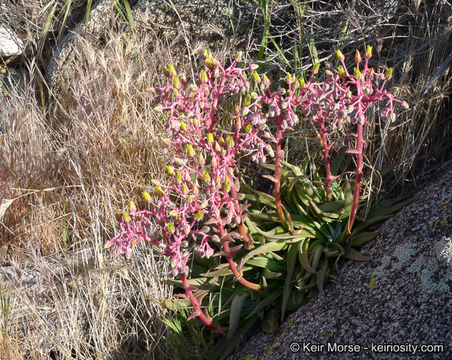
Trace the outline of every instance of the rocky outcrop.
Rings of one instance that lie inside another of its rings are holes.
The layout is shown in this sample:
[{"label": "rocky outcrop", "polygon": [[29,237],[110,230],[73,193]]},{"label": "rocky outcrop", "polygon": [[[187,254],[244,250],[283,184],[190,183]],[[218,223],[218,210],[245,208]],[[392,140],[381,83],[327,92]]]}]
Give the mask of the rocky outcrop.
[{"label": "rocky outcrop", "polygon": [[0,57],[3,58],[21,55],[23,51],[23,43],[16,35],[12,29],[6,26],[0,24]]},{"label": "rocky outcrop", "polygon": [[22,40],[18,37],[15,30],[12,26],[16,19],[15,18],[13,6],[4,0],[0,0],[0,66],[9,58],[17,56],[22,54],[24,49],[24,44]]},{"label": "rocky outcrop", "polygon": [[[153,35],[159,38],[165,37],[175,39],[179,37],[181,41],[171,44],[174,51],[200,48],[211,45],[228,37],[246,30],[253,18],[253,6],[251,2],[223,0],[139,0],[130,2],[133,6],[133,16],[136,26],[140,26],[140,21],[152,26]],[[75,55],[79,36],[85,33],[85,22],[84,20],[71,31],[65,35],[55,50],[47,69],[48,82],[51,89],[55,89],[70,81],[73,70],[71,63]],[[87,32],[95,38],[104,33],[108,26],[108,22],[115,10],[111,5],[111,0],[99,0],[94,3],[90,16]]]},{"label": "rocky outcrop", "polygon": [[340,274],[340,283],[328,287],[324,293],[292,315],[275,334],[260,334],[250,339],[231,359],[351,359],[443,359],[452,358],[452,165],[438,172],[441,176],[418,193],[418,199],[385,222],[377,239],[364,247],[363,252],[371,257],[371,261],[365,263],[349,262],[343,265]]}]

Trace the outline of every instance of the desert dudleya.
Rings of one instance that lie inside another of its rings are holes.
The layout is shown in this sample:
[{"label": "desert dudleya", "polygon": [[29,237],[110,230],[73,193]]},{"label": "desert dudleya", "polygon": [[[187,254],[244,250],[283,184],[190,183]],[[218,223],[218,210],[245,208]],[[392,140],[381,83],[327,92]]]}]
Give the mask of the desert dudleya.
[{"label": "desert dudleya", "polygon": [[[369,105],[386,97],[387,103],[382,115],[388,118],[394,118],[393,103],[398,102],[389,91],[383,89],[392,73],[380,74],[367,66],[372,53],[369,46],[366,50],[364,68],[360,70],[361,56],[357,52],[355,69],[352,75],[347,71],[343,54],[337,52],[339,63],[338,69],[328,64],[324,80],[318,80],[319,63],[315,65],[308,81],[289,74],[286,79],[287,88],[272,89],[268,76],[258,74],[256,64],[240,68],[241,54],[239,53],[229,67],[225,67],[207,51],[204,52],[204,65],[195,84],[189,84],[184,75],[179,75],[172,64],[164,69],[168,78],[168,85],[149,89],[157,105],[154,109],[167,115],[165,150],[172,158],[166,169],[171,180],[167,185],[153,180],[153,195],[143,192],[148,208],[139,210],[132,201],[129,205],[129,211],[125,211],[118,217],[120,232],[106,243],[106,247],[114,246],[114,255],[123,254],[127,257],[132,256],[132,248],[143,241],[156,245],[164,256],[170,260],[174,276],[182,280],[186,296],[195,308],[192,317],[197,316],[207,325],[217,331],[222,331],[201,308],[202,297],[195,298],[193,292],[197,288],[188,284],[189,268],[187,264],[195,249],[203,258],[217,254],[225,258],[237,281],[250,289],[259,290],[260,286],[247,281],[234,262],[234,256],[243,245],[248,249],[253,249],[253,242],[244,223],[246,207],[239,192],[239,159],[247,156],[257,163],[275,162],[275,198],[277,211],[282,223],[286,224],[279,192],[280,175],[279,169],[283,155],[281,147],[286,131],[292,129],[302,117],[312,122],[322,145],[326,170],[325,191],[329,200],[331,176],[329,172],[329,151],[332,145],[327,139],[333,131],[352,133],[356,139],[355,146],[348,151],[357,156],[355,195],[358,203],[364,141],[362,127],[369,124],[365,115]],[[269,131],[268,120],[276,126],[276,137]],[[238,239],[244,243],[232,248],[228,245]],[[239,235],[231,236],[231,228],[237,228]]]}]

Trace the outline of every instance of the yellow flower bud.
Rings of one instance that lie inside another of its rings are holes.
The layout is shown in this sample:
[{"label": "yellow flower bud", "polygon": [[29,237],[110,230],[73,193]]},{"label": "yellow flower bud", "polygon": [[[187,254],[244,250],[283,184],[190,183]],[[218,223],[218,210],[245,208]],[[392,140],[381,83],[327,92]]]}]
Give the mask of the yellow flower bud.
[{"label": "yellow flower bud", "polygon": [[252,75],[255,82],[258,84],[261,82],[261,79],[258,73],[256,72],[258,71],[252,71]]},{"label": "yellow flower bud", "polygon": [[185,122],[181,120],[179,122],[181,130],[185,131],[187,130],[187,126]]},{"label": "yellow flower bud", "polygon": [[225,186],[224,184],[224,189],[227,193],[228,192],[231,190],[231,185],[230,181],[228,177],[226,177]]},{"label": "yellow flower bud", "polygon": [[208,133],[207,136],[207,140],[208,144],[211,144],[209,145],[213,144],[214,140],[213,134],[212,133]]},{"label": "yellow flower bud", "polygon": [[359,51],[357,50],[356,49],[355,56],[355,61],[358,65],[362,60],[362,58]]},{"label": "yellow flower bud", "polygon": [[344,67],[341,65],[339,65],[338,68],[338,72],[340,76],[341,77],[345,77],[346,75],[346,73]]},{"label": "yellow flower bud", "polygon": [[340,50],[336,50],[336,55],[338,60],[342,62],[343,61],[345,60],[345,56],[343,54]]},{"label": "yellow flower bud", "polygon": [[265,87],[268,88],[270,85],[270,81],[268,77],[264,74],[262,77],[262,81]]},{"label": "yellow flower bud", "polygon": [[253,125],[249,124],[245,127],[245,132],[248,133],[250,133],[251,132],[253,127],[251,126]]},{"label": "yellow flower bud", "polygon": [[200,221],[204,216],[204,212],[203,210],[199,210],[195,215],[194,218],[196,221]]},{"label": "yellow flower bud", "polygon": [[192,145],[191,144],[187,144],[187,150],[190,157],[194,157],[195,153],[195,152]]},{"label": "yellow flower bud", "polygon": [[207,83],[208,81],[207,72],[206,74],[205,70],[201,70],[200,72],[199,79],[200,83]]},{"label": "yellow flower bud", "polygon": [[299,78],[299,80],[300,88],[302,89],[304,88],[306,84],[304,78]]},{"label": "yellow flower bud", "polygon": [[123,221],[127,223],[130,222],[131,219],[129,214],[125,209],[122,214],[122,217]]},{"label": "yellow flower bud", "polygon": [[176,89],[180,89],[181,87],[181,85],[180,80],[178,76],[174,76],[173,79],[173,85]]},{"label": "yellow flower bud", "polygon": [[145,200],[148,204],[152,203],[152,198],[148,192],[147,191],[143,191],[142,194]]},{"label": "yellow flower bud", "polygon": [[197,117],[194,117],[192,121],[193,121],[193,125],[196,127],[200,126],[199,125],[199,121]]},{"label": "yellow flower bud", "polygon": [[206,182],[210,182],[211,178],[209,172],[206,170],[204,170],[203,175],[204,179]]},{"label": "yellow flower bud", "polygon": [[317,62],[313,65],[312,72],[312,74],[315,75],[319,72],[320,64],[321,63]]},{"label": "yellow flower bud", "polygon": [[216,59],[212,57],[209,57],[205,59],[205,62],[208,67],[211,68],[215,67],[217,65],[217,61]]},{"label": "yellow flower bud", "polygon": [[228,135],[227,140],[228,147],[232,148],[234,145],[234,141],[232,137],[230,135],[229,137]]},{"label": "yellow flower bud", "polygon": [[354,69],[354,74],[357,79],[360,79],[361,78],[361,74],[360,70],[356,67]]},{"label": "yellow flower bud", "polygon": [[175,228],[173,224],[170,222],[169,221],[166,225],[167,230],[171,233],[174,233],[175,232]]},{"label": "yellow flower bud", "polygon": [[365,57],[366,59],[370,59],[372,56],[372,46],[369,46],[369,44],[366,48]]},{"label": "yellow flower bud", "polygon": [[239,51],[236,56],[235,59],[236,62],[240,62],[242,57],[243,53],[242,51]]},{"label": "yellow flower bud", "polygon": [[177,76],[177,73],[173,64],[169,64],[168,67],[168,72],[169,72],[171,76]]},{"label": "yellow flower bud", "polygon": [[174,176],[174,169],[171,165],[167,165],[166,169],[167,169],[168,174],[172,176],[173,174]]},{"label": "yellow flower bud", "polygon": [[131,201],[133,200],[129,201],[129,209],[131,213],[136,212],[137,210],[137,208],[133,201]]},{"label": "yellow flower bud", "polygon": [[286,76],[286,83],[289,85],[293,83],[293,79],[290,73],[289,72]]},{"label": "yellow flower bud", "polygon": [[392,78],[393,69],[392,67],[388,69],[385,74],[385,78],[388,80]]},{"label": "yellow flower bud", "polygon": [[177,183],[181,183],[182,179],[182,176],[181,171],[177,171],[176,174],[176,179]]},{"label": "yellow flower bud", "polygon": [[252,98],[251,99],[251,94],[247,94],[244,101],[243,106],[246,107],[249,105],[250,105]]},{"label": "yellow flower bud", "polygon": [[187,187],[186,183],[183,183],[182,186],[182,192],[183,190],[184,194],[188,194],[189,190],[188,185]]},{"label": "yellow flower bud", "polygon": [[163,196],[163,188],[162,190],[161,186],[156,186],[155,189],[158,196]]}]

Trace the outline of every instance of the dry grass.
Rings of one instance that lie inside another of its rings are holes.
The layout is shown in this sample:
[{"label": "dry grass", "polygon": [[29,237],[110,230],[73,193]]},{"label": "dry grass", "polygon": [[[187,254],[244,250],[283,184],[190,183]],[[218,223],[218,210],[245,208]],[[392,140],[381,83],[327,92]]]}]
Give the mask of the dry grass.
[{"label": "dry grass", "polygon": [[[135,38],[113,13],[109,31],[100,39],[88,36],[79,39],[70,79],[59,87],[58,94],[48,90],[41,74],[48,58],[47,49],[40,37],[43,23],[48,13],[39,13],[45,1],[17,0],[24,17],[17,18],[30,41],[24,78],[11,76],[10,95],[1,112],[0,153],[0,199],[4,207],[0,211],[0,260],[3,266],[0,274],[7,273],[23,281],[12,282],[9,307],[7,303],[10,280],[0,277],[2,301],[0,323],[0,359],[58,359],[74,357],[78,359],[136,359],[157,357],[156,347],[166,330],[157,319],[166,312],[160,302],[172,294],[172,288],[164,283],[168,266],[146,246],[140,246],[131,260],[115,259],[102,246],[114,233],[116,212],[124,207],[129,199],[139,200],[141,191],[148,189],[151,178],[162,178],[166,160],[161,151],[163,123],[153,111],[147,85],[162,81],[160,68],[171,61],[190,74],[198,72],[187,65],[196,62],[196,54],[186,57],[169,52],[170,44],[178,42],[188,46],[186,39],[155,39],[151,25],[138,19]],[[368,158],[369,167],[379,169],[394,167],[393,177],[387,188],[401,183],[411,171],[418,173],[429,166],[431,159],[445,160],[450,152],[450,114],[446,113],[451,89],[450,65],[445,65],[451,50],[451,27],[446,12],[449,2],[424,1],[417,10],[412,2],[394,2],[374,11],[362,0],[353,9],[343,9],[329,2],[310,2],[303,15],[297,18],[292,11],[296,1],[278,2],[273,11],[271,32],[288,60],[293,59],[294,41],[305,46],[297,70],[307,70],[312,62],[307,46],[309,36],[315,33],[318,58],[327,58],[338,47],[348,54],[366,44],[375,45],[375,66],[396,66],[393,85],[398,86],[398,96],[410,101],[411,109],[401,114],[395,124],[376,124],[369,135],[373,138]],[[273,68],[286,69],[286,64],[270,44],[267,61]],[[52,23],[49,33],[57,37],[59,21]],[[228,57],[230,50],[222,49],[222,57]],[[84,12],[72,15],[74,19],[82,18]],[[258,50],[252,41],[249,51]],[[45,44],[53,44],[50,36]]]},{"label": "dry grass", "polygon": [[[10,73],[11,90],[3,111],[4,133],[0,134],[1,195],[4,211],[0,226],[1,264],[13,266],[1,270],[19,279],[28,276],[37,280],[29,283],[25,280],[13,283],[8,321],[0,350],[2,359],[46,359],[50,358],[107,359],[154,358],[156,346],[165,330],[158,319],[166,312],[160,302],[172,294],[172,288],[163,282],[168,270],[165,262],[144,245],[138,249],[133,260],[113,259],[109,251],[103,250],[103,244],[113,236],[116,225],[115,216],[132,198],[140,205],[141,192],[148,189],[151,179],[163,179],[166,160],[162,153],[163,122],[152,110],[152,99],[146,90],[149,84],[161,81],[161,68],[171,57],[167,45],[149,37],[145,26],[134,37],[125,38],[124,26],[117,22],[106,35],[103,43],[91,38],[79,39],[72,77],[57,96],[51,92],[46,93],[36,63],[28,62],[28,79],[16,79]],[[20,269],[22,276],[16,274],[14,268]],[[5,286],[10,282],[3,276]]]}]

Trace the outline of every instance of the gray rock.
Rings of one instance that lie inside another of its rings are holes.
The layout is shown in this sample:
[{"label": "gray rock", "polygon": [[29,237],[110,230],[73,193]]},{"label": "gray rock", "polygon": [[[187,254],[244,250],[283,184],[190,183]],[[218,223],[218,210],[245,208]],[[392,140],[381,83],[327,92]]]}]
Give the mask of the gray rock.
[{"label": "gray rock", "polygon": [[4,25],[0,25],[0,57],[4,58],[9,57],[21,55],[23,51],[23,43],[16,35],[12,29]]},{"label": "gray rock", "polygon": [[[276,334],[259,334],[250,339],[231,359],[389,359],[452,359],[452,167],[443,168],[440,178],[431,183],[418,193],[418,199],[383,224],[379,238],[363,247],[363,252],[371,257],[371,261],[363,263],[348,262],[342,265],[339,284],[329,286],[324,293],[289,317]],[[434,348],[420,349],[422,345],[439,345],[438,352],[421,352]],[[343,345],[358,345],[357,350],[341,352]],[[316,350],[313,345],[318,345]]]}]

